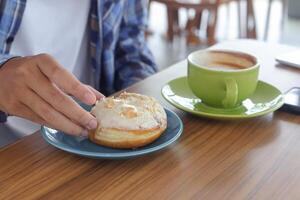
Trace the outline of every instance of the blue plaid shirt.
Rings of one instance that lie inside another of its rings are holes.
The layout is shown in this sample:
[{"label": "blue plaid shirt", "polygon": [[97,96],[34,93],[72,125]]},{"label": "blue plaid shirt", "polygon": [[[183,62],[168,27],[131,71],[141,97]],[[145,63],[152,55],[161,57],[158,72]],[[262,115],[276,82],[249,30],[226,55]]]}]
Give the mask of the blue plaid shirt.
[{"label": "blue plaid shirt", "polygon": [[[91,0],[91,6],[89,18],[90,36],[89,46],[91,66],[93,71],[95,84],[100,91],[105,94],[110,94],[126,87],[156,72],[156,67],[153,61],[153,58],[144,40],[144,30],[146,26],[147,18],[147,0]],[[1,0],[0,5],[0,64],[13,56],[17,55],[9,55],[10,47],[21,23],[22,17],[26,4],[26,0]],[[67,30],[62,30],[62,34],[66,34]]]},{"label": "blue plaid shirt", "polygon": [[[96,89],[107,95],[124,88],[156,72],[157,70],[152,55],[147,47],[144,37],[144,30],[146,26],[147,18],[147,8],[148,0],[91,0],[91,5],[89,17],[90,37],[89,46],[91,66],[93,72]],[[10,55],[10,48],[21,22],[24,9],[26,5],[26,0],[0,0],[0,66],[10,58],[19,55]],[[67,30],[61,30],[62,34],[66,34]],[[0,122],[1,120],[1,111],[0,113]]]}]

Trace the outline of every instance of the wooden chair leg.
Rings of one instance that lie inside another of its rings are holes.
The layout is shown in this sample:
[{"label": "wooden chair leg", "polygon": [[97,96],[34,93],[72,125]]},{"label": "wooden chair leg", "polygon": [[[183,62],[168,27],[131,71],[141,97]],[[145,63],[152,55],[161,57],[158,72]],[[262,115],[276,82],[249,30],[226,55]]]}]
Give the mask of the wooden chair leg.
[{"label": "wooden chair leg", "polygon": [[194,19],[188,19],[185,27],[185,30],[191,30],[193,28],[194,24]]},{"label": "wooden chair leg", "polygon": [[174,19],[173,24],[173,26],[174,34],[178,35],[180,34],[179,19],[179,11],[178,9],[174,9],[173,12]]},{"label": "wooden chair leg", "polygon": [[256,31],[256,22],[254,13],[253,0],[247,0],[247,15],[246,26],[247,38],[252,38],[256,39],[257,38]]},{"label": "wooden chair leg", "polygon": [[200,28],[200,23],[201,19],[202,11],[199,12],[197,12],[193,19],[188,19],[188,20],[185,27],[186,35],[186,43],[189,45],[198,45],[202,42],[201,41],[199,37],[195,32],[198,28],[199,26]]},{"label": "wooden chair leg", "polygon": [[200,29],[202,15],[202,11],[196,13],[194,18],[192,19],[190,19],[188,20],[185,28],[186,30],[195,28],[196,29]]},{"label": "wooden chair leg", "polygon": [[173,41],[174,37],[174,15],[173,8],[172,8],[169,6],[167,6],[167,15],[168,21],[167,36],[167,40],[171,42]]},{"label": "wooden chair leg", "polygon": [[195,18],[194,22],[195,20],[195,24],[198,30],[199,29],[201,28],[201,24],[203,11],[199,11],[201,12],[197,12]]},{"label": "wooden chair leg", "polygon": [[216,43],[215,35],[217,23],[218,15],[218,8],[210,10],[209,15],[209,20],[207,30],[207,34],[208,44],[211,44],[209,45]]}]

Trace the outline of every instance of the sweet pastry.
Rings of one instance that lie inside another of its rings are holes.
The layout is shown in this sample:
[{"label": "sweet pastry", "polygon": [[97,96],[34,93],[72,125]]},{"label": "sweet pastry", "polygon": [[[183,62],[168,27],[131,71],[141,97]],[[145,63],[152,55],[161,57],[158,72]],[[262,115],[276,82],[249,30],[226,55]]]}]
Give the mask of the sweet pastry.
[{"label": "sweet pastry", "polygon": [[102,145],[115,148],[137,148],[148,144],[152,142],[156,139],[163,133],[167,126],[167,119],[166,114],[162,106],[158,102],[158,101],[151,97],[134,93],[128,93],[124,92],[117,97],[108,97],[98,101],[91,111],[98,121],[98,127],[89,133],[89,139],[93,142]]}]

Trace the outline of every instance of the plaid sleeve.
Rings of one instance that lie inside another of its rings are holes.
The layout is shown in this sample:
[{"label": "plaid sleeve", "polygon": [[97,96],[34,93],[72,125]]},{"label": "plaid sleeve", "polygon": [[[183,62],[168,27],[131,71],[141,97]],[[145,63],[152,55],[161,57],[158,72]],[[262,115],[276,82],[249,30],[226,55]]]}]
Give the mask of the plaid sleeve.
[{"label": "plaid sleeve", "polygon": [[143,79],[148,76],[153,74],[158,70],[154,62],[154,59],[150,51],[147,46],[144,36],[144,32],[146,27],[147,20],[147,16],[148,0],[131,0],[125,2],[124,12],[122,21],[118,40],[116,48],[116,53],[115,68],[116,66],[115,88],[119,90],[124,88],[138,81]]}]

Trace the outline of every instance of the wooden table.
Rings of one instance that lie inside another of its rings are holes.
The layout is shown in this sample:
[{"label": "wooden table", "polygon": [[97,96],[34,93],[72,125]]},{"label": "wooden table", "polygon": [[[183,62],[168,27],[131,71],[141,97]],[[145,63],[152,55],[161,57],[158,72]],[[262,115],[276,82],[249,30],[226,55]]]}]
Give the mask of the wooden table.
[{"label": "wooden table", "polygon": [[[300,199],[300,116],[279,112],[248,120],[236,121],[217,121],[196,117],[182,112],[172,107],[163,100],[160,94],[160,89],[163,84],[172,79],[186,74],[186,63],[183,61],[127,89],[131,92],[138,92],[156,97],[167,107],[172,108],[182,119],[184,123],[184,133],[178,141],[163,151],[146,156],[128,160],[94,160],[73,155],[57,149],[46,143],[38,132],[4,148],[0,149],[0,199],[33,199],[37,198],[50,199],[192,199]],[[275,85],[283,91],[291,87],[300,85],[300,70],[277,65],[274,60],[274,56],[295,49],[290,47],[263,43],[247,40],[221,43],[213,48],[230,48],[236,50],[240,50],[254,54],[261,60],[262,70],[259,78]]]}]

